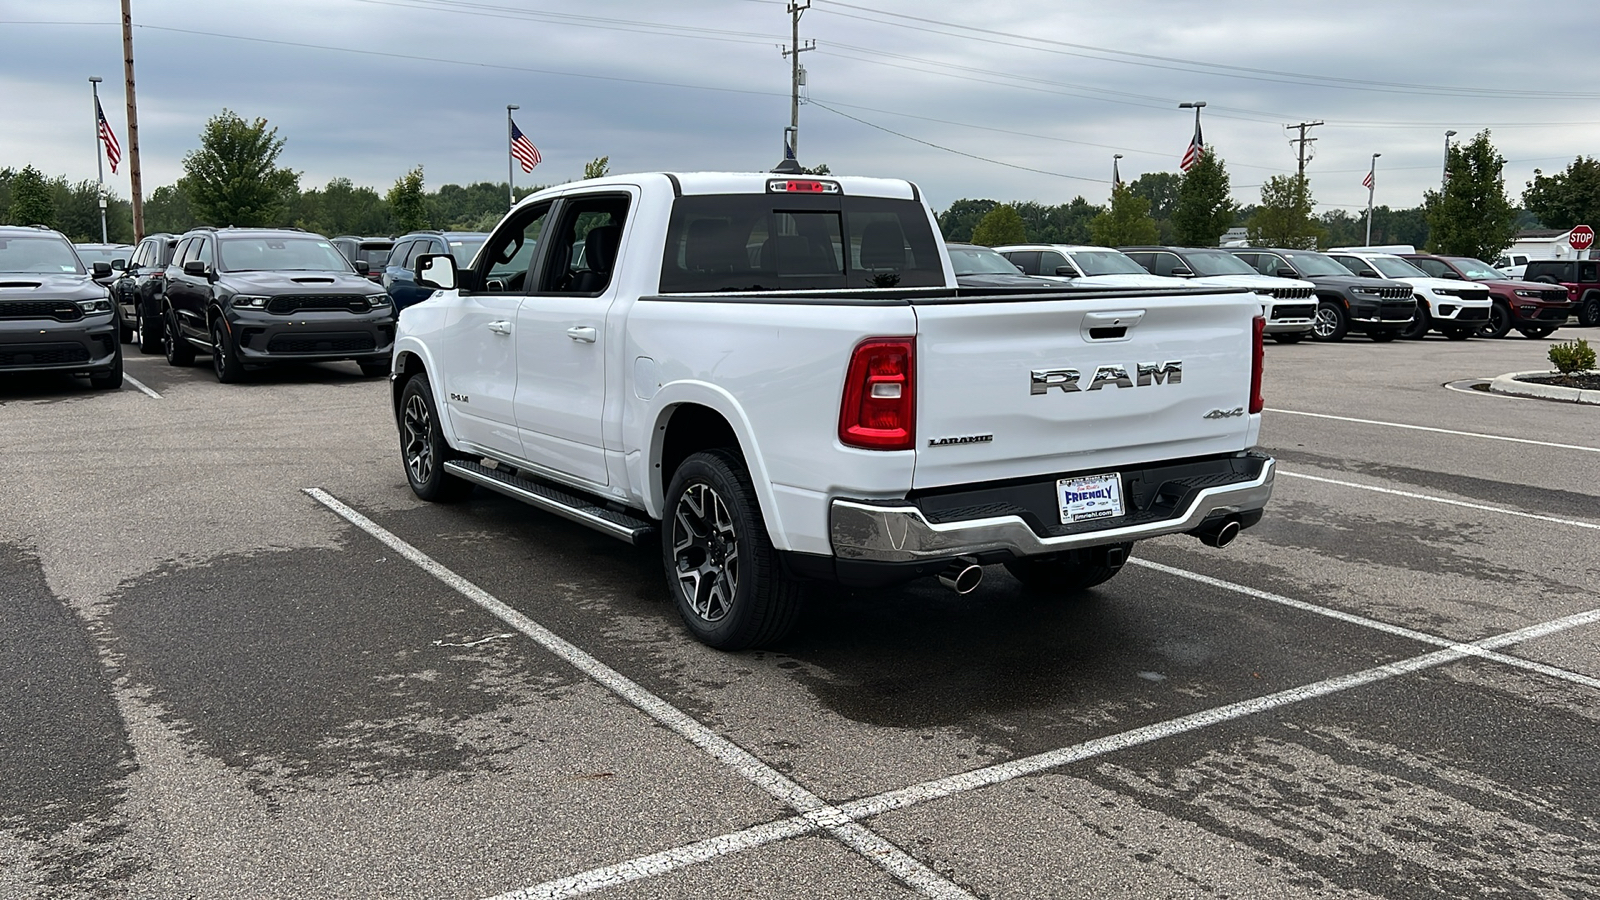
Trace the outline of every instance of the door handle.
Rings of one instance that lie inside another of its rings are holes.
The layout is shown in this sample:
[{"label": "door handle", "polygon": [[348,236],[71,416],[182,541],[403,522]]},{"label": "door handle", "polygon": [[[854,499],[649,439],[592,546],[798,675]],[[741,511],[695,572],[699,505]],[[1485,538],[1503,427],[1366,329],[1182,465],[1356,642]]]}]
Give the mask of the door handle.
[{"label": "door handle", "polygon": [[572,340],[587,343],[594,343],[597,339],[597,329],[590,326],[575,326],[568,329],[566,333]]},{"label": "door handle", "polygon": [[495,321],[488,324],[488,328],[491,332],[502,335],[509,335],[511,332],[511,326],[509,321]]}]

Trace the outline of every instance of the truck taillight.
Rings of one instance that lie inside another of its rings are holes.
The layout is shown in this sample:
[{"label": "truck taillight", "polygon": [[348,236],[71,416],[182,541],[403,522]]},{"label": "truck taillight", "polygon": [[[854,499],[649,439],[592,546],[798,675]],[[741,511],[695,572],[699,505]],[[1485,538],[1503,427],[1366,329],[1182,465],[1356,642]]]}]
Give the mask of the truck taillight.
[{"label": "truck taillight", "polygon": [[844,387],[839,426],[839,439],[847,446],[876,450],[908,450],[914,447],[915,386],[914,365],[915,338],[873,338],[858,344],[852,354]]},{"label": "truck taillight", "polygon": [[1258,316],[1253,319],[1253,339],[1251,381],[1249,408],[1251,414],[1262,413],[1264,406],[1264,398],[1262,392],[1262,385],[1264,354],[1264,339],[1265,317]]}]

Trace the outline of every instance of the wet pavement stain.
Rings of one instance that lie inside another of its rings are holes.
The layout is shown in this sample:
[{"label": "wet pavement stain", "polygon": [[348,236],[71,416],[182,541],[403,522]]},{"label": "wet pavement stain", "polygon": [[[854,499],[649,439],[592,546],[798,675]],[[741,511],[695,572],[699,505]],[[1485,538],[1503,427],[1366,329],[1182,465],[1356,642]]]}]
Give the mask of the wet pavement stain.
[{"label": "wet pavement stain", "polygon": [[528,662],[526,644],[501,637],[505,628],[403,560],[357,540],[356,550],[307,549],[224,556],[195,567],[171,567],[141,579],[122,591],[108,620],[113,650],[130,684],[199,750],[247,773],[251,789],[266,798],[331,779],[360,785],[394,778],[460,776],[503,769],[499,757],[533,738],[496,729],[497,712],[506,706],[565,691],[576,679],[569,671]]}]

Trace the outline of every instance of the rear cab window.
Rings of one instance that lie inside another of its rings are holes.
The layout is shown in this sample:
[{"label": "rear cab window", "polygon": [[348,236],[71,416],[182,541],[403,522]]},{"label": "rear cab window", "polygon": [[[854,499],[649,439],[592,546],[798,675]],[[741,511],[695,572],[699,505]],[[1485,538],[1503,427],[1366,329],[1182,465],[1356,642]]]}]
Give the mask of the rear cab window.
[{"label": "rear cab window", "polygon": [[675,200],[661,269],[660,293],[694,293],[833,290],[872,288],[945,286],[942,251],[922,205],[918,201],[842,195],[748,194],[686,195]]}]

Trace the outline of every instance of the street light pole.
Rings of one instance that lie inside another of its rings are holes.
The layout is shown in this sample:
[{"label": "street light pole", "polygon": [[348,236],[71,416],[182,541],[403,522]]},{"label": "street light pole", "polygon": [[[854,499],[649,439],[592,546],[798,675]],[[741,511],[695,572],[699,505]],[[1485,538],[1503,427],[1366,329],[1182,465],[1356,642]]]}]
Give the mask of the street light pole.
[{"label": "street light pole", "polygon": [[103,140],[100,127],[100,108],[98,100],[98,84],[104,80],[98,76],[90,76],[89,80],[92,86],[94,101],[94,125],[96,144],[97,177],[98,187],[97,193],[102,229],[102,243],[108,243],[107,220],[107,205],[104,188],[102,146]]},{"label": "street light pole", "polygon": [[1123,158],[1123,154],[1114,154],[1113,159],[1113,192],[1122,186],[1122,181],[1120,176],[1119,165],[1118,161]]},{"label": "street light pole", "polygon": [[521,106],[509,103],[506,107],[507,113],[507,140],[506,151],[508,155],[508,208],[515,206],[514,183],[514,159],[511,150],[511,145],[513,138],[513,129],[512,112]]},{"label": "street light pole", "polygon": [[1369,189],[1369,200],[1367,208],[1365,246],[1371,247],[1372,221],[1373,217],[1375,186],[1375,169],[1376,159],[1380,157],[1382,153],[1373,153],[1367,181],[1367,185]]},{"label": "street light pole", "polygon": [[1448,165],[1450,144],[1450,138],[1458,133],[1453,130],[1446,130],[1444,140],[1444,159],[1441,186],[1441,198],[1447,186],[1449,177]]},{"label": "street light pole", "polygon": [[[1201,129],[1201,110],[1208,105],[1205,101],[1180,102],[1177,108],[1184,109],[1194,108],[1195,114],[1195,137],[1192,141],[1200,141],[1200,146],[1195,150],[1197,162],[1199,155],[1204,153],[1204,148]],[[1183,167],[1186,173],[1189,167]],[[1184,158],[1188,157],[1187,150]]]}]

